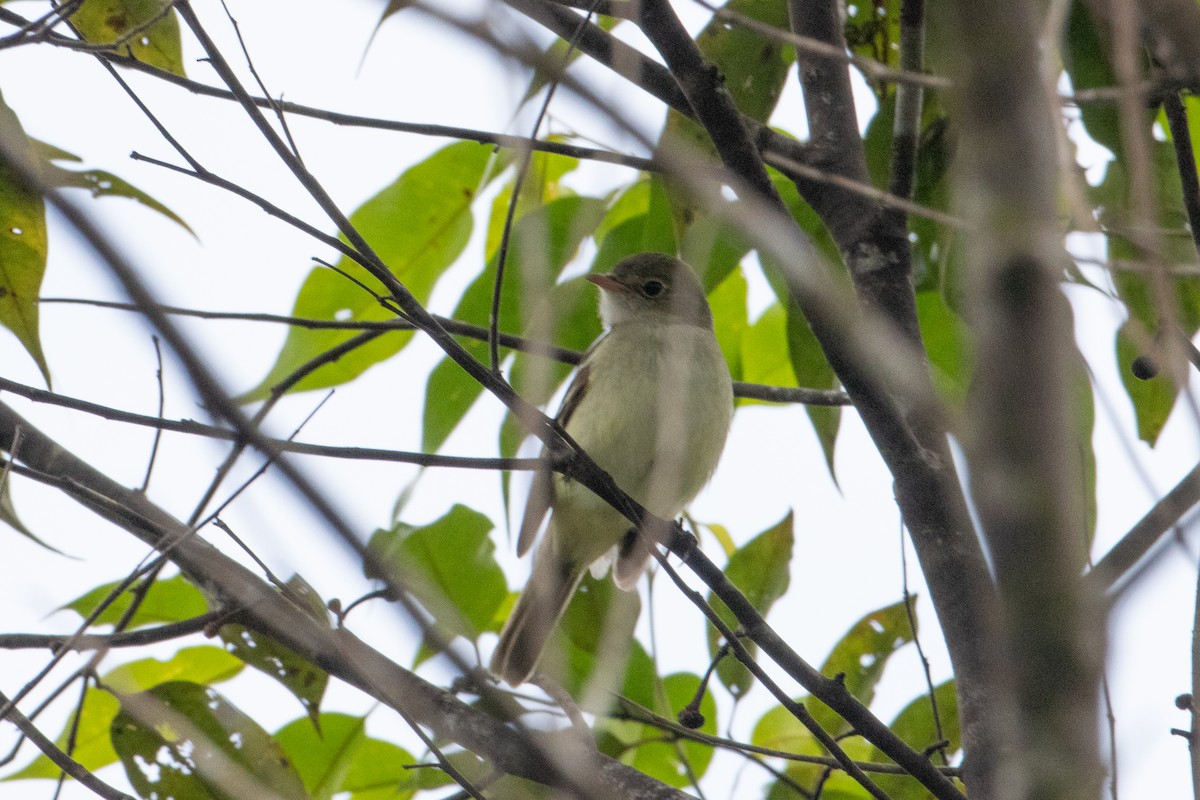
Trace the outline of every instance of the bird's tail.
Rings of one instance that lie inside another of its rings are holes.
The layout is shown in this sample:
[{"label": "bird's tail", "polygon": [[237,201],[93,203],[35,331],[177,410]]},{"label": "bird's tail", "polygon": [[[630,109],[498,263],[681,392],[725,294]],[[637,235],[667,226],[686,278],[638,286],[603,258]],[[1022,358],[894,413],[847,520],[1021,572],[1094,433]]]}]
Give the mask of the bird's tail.
[{"label": "bird's tail", "polygon": [[553,553],[552,541],[547,540],[542,543],[535,556],[533,571],[528,583],[503,628],[490,664],[490,670],[512,686],[519,686],[531,677],[541,656],[549,636],[563,615],[583,574],[583,570],[560,560]]}]

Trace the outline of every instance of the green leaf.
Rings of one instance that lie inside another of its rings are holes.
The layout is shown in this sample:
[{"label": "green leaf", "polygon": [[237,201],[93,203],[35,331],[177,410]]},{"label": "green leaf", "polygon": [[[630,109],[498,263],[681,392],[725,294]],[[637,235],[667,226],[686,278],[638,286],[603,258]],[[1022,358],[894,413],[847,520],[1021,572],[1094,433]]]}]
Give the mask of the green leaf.
[{"label": "green leaf", "polygon": [[151,196],[114,174],[101,170],[72,171],[50,164],[47,169],[46,180],[55,186],[86,189],[94,198],[107,197],[121,197],[130,199],[166,217],[194,235],[192,229],[174,212]]},{"label": "green leaf", "polygon": [[[217,647],[201,646],[182,649],[165,661],[149,658],[128,663],[117,667],[99,679],[104,689],[92,687],[88,689],[78,712],[78,725],[72,757],[91,772],[119,760],[111,739],[111,725],[118,713],[120,704],[115,696],[106,689],[129,693],[150,689],[165,682],[181,680],[204,684],[229,680],[241,671],[242,663]],[[42,754],[24,769],[4,779],[11,780],[30,778],[57,778],[61,770]],[[75,714],[55,740],[60,747],[66,749]]]},{"label": "green leaf", "polygon": [[[712,746],[683,739],[674,739],[657,727],[627,720],[608,719],[597,722],[597,745],[601,752],[632,766],[644,773],[671,786],[684,787],[703,777],[712,758]],[[657,680],[652,702],[633,701],[647,710],[669,720],[675,720],[679,712],[691,703],[700,685],[700,676],[690,673],[676,673]],[[695,730],[708,735],[717,735],[717,708],[711,692],[706,692],[698,709],[705,721]]]},{"label": "green leaf", "polygon": [[[765,122],[774,111],[786,81],[789,68],[796,58],[794,48],[774,38],[767,38],[745,26],[714,17],[696,37],[696,43],[702,55],[720,71],[724,78],[724,84],[740,111],[755,120]],[[727,10],[784,30],[790,29],[786,0],[730,0],[723,6]]]},{"label": "green leaf", "polygon": [[[494,630],[496,612],[507,596],[506,579],[494,556],[495,547],[489,535],[493,525],[487,517],[463,505],[456,505],[443,516],[429,525],[418,527],[400,523],[390,530],[380,530],[372,535],[368,547],[387,568],[397,587],[412,594],[431,615],[443,636],[463,636],[472,641],[485,631]],[[416,663],[437,652],[432,642],[425,641]]]},{"label": "green leaf", "polygon": [[[46,267],[48,243],[44,203],[42,197],[22,180],[16,170],[6,161],[0,159],[0,325],[11,331],[37,364],[48,386],[51,382],[48,365],[40,343],[38,299]],[[26,135],[17,117],[0,96],[0,138],[30,167],[39,163],[34,145]]]},{"label": "green leaf", "polygon": [[716,336],[729,368],[732,378],[736,381],[742,379],[743,338],[749,326],[747,305],[748,287],[746,279],[740,267],[735,267],[725,279],[709,293],[708,298],[713,315]]},{"label": "green leaf", "polygon": [[[1169,265],[1192,265],[1196,258],[1195,246],[1188,230],[1188,220],[1173,146],[1166,141],[1151,141],[1151,175],[1157,207],[1153,209],[1154,221],[1161,233],[1158,244],[1162,248],[1158,255]],[[1115,160],[1109,163],[1102,184],[1091,189],[1091,197],[1099,207],[1099,219],[1109,239],[1109,257],[1116,261],[1142,261],[1146,257],[1129,235],[1138,225],[1138,211],[1134,208],[1132,180],[1126,162]],[[1153,328],[1160,311],[1154,308],[1149,279],[1145,271],[1127,269],[1115,271],[1115,280],[1122,297],[1130,306],[1131,314]],[[1200,328],[1200,280],[1193,272],[1172,278],[1179,324],[1189,332]]]},{"label": "green leaf", "polygon": [[701,523],[702,528],[710,532],[717,541],[721,547],[723,552],[727,558],[733,554],[737,548],[730,534],[725,526],[713,523]]},{"label": "green leaf", "polygon": [[[744,25],[734,24],[714,16],[695,39],[702,56],[719,72],[737,108],[752,119],[765,123],[774,111],[786,81],[789,67],[794,60],[794,49],[773,38],[764,37]],[[701,125],[674,109],[669,109],[659,145],[678,150],[692,159],[713,158],[714,149],[708,134]],[[724,8],[785,30],[789,28],[786,0],[728,0]],[[679,230],[685,230],[701,218],[687,189],[670,180],[668,185],[674,217]]]},{"label": "green leaf", "polygon": [[[922,110],[922,126],[917,155],[914,202],[925,207],[951,215],[949,170],[953,154],[953,142],[947,133],[948,119],[945,109],[936,96],[927,94]],[[943,279],[955,274],[957,251],[955,244],[958,232],[924,216],[912,214],[908,219],[914,282],[918,291],[938,290],[948,292],[952,287]],[[873,184],[882,189],[889,188],[894,148],[894,93],[882,100],[879,109],[869,122],[863,142],[868,170]]]},{"label": "green leaf", "polygon": [[[1117,86],[1118,82],[1108,57],[1111,50],[1109,38],[1099,29],[1083,1],[1077,0],[1070,5],[1062,53],[1065,67],[1075,91]],[[1080,107],[1082,122],[1089,136],[1118,156],[1123,152],[1118,104],[1112,103],[1082,103]]]},{"label": "green leaf", "polygon": [[[807,321],[795,306],[788,305],[786,319],[786,337],[789,357],[796,382],[800,386],[821,389],[837,389],[840,384],[836,376]],[[834,453],[842,416],[840,407],[826,407],[813,405],[804,407],[821,445],[831,479],[837,482],[834,466]]]},{"label": "green leaf", "polygon": [[107,689],[120,693],[131,693],[146,690],[170,681],[185,681],[203,685],[228,680],[240,673],[244,667],[242,661],[218,647],[208,646],[184,647],[166,660],[146,658],[116,667],[104,676],[100,683]]},{"label": "green leaf", "polygon": [[71,23],[85,40],[94,44],[114,44],[114,51],[180,76],[185,76],[182,58],[178,21],[170,0],[85,0],[71,16]]},{"label": "green leaf", "polygon": [[[1116,346],[1123,383],[1136,413],[1139,437],[1154,446],[1178,395],[1178,387],[1173,385],[1171,376],[1185,374],[1190,367],[1183,358],[1172,364],[1161,362],[1172,351],[1158,346],[1156,339],[1165,328],[1181,328],[1189,338],[1200,328],[1200,278],[1184,271],[1166,277],[1165,293],[1155,288],[1156,277],[1134,268],[1114,271],[1113,281],[1130,317],[1118,332]],[[1166,142],[1152,141],[1152,175],[1158,207],[1154,209],[1154,223],[1161,232],[1157,244],[1161,245],[1159,256],[1167,266],[1192,264],[1196,257],[1188,226],[1173,148]],[[1127,235],[1139,225],[1133,208],[1131,181],[1125,164],[1118,160],[1110,163],[1103,183],[1091,191],[1100,211],[1099,219],[1109,238],[1109,257],[1115,262],[1146,262],[1145,254]],[[1143,382],[1128,369],[1137,356],[1146,356],[1157,362],[1159,376]],[[1162,309],[1162,299],[1174,304],[1172,308]]]},{"label": "green leaf", "polygon": [[[841,676],[847,691],[865,705],[869,706],[874,696],[874,691],[888,660],[899,648],[913,640],[915,633],[910,624],[904,601],[870,612],[853,625],[834,648],[821,670],[825,676]],[[823,728],[837,738],[850,730],[850,726],[830,708],[814,698],[810,697],[805,701],[809,711]]]},{"label": "green leaf", "polygon": [[[909,219],[910,236],[913,240],[912,253],[914,282],[918,290],[935,289],[942,293],[950,307],[957,307],[956,297],[963,268],[963,238],[960,231],[923,216],[913,215]],[[937,105],[927,104],[926,115],[930,120],[923,130],[918,152],[915,201],[923,206],[947,213],[952,210],[952,189],[951,170],[954,153],[954,144],[948,117]]]},{"label": "green leaf", "polygon": [[[119,702],[111,693],[89,687],[78,712],[79,722],[71,755],[79,764],[91,772],[118,761],[118,756],[112,745],[110,727],[119,710]],[[40,755],[23,769],[0,780],[6,781],[28,779],[57,779],[62,771],[44,755]],[[74,714],[54,741],[62,749],[67,749]]]},{"label": "green leaf", "polygon": [[[746,26],[733,24],[715,15],[695,39],[701,53],[724,77],[724,84],[739,110],[752,118],[764,123],[774,111],[787,77],[788,68],[794,60],[794,49],[775,39],[766,38]],[[789,26],[786,0],[730,0],[723,6],[728,10],[786,30]],[[665,135],[680,135],[709,151],[711,147],[702,127],[677,111],[670,110]]]},{"label": "green leaf", "polygon": [[60,555],[66,555],[62,551],[52,546],[34,534],[20,519],[13,502],[11,489],[12,481],[0,477],[0,521],[27,538],[46,549]]},{"label": "green leaf", "polygon": [[365,718],[337,713],[322,713],[318,726],[308,717],[299,718],[281,728],[273,737],[295,768],[309,796],[315,800],[331,800],[334,794],[344,790],[345,781],[368,738],[365,732]]},{"label": "green leaf", "polygon": [[[513,217],[514,223],[531,211],[541,207],[554,200],[566,197],[575,196],[575,192],[561,184],[561,179],[578,168],[580,163],[579,159],[558,154],[534,151],[530,157],[527,173],[521,187],[521,195]],[[485,261],[491,261],[496,255],[502,241],[516,180],[515,170],[514,175],[492,201],[485,240]],[[519,156],[509,151],[501,151],[493,172],[499,172]],[[564,137],[550,136],[550,141],[561,141]]]},{"label": "green leaf", "polygon": [[[796,386],[796,378],[788,349],[787,314],[783,307],[777,302],[769,306],[758,319],[747,327],[742,335],[741,352],[740,356],[742,380],[749,382],[781,386]],[[746,405],[762,402],[739,397],[738,405]]]},{"label": "green leaf", "polygon": [[[874,1],[848,4],[844,24],[844,29],[847,43],[853,52],[894,68],[899,68],[900,44],[900,0],[872,0]],[[893,84],[880,80],[874,86],[877,95],[883,97],[892,93]]]},{"label": "green leaf", "polygon": [[[556,333],[563,330],[557,308],[549,302],[562,271],[574,257],[584,239],[591,235],[604,212],[604,201],[595,198],[563,197],[527,213],[514,227],[506,267],[500,307],[500,331],[522,334],[532,330],[535,335],[552,339]],[[482,387],[449,358],[442,360],[431,373],[426,387],[423,439],[423,449],[432,453],[441,447],[482,392]],[[487,267],[465,291],[454,314],[456,319],[483,326],[489,323],[497,261],[491,259]],[[475,358],[487,362],[488,343],[471,340],[463,345]]]},{"label": "green leaf", "polygon": [[[1188,122],[1189,133],[1193,149],[1193,156],[1200,162],[1200,98],[1190,94],[1181,94],[1180,98],[1183,103]],[[1165,122],[1165,111],[1160,116],[1160,126],[1166,133],[1168,141],[1174,141],[1174,137],[1170,135],[1169,127]]]},{"label": "green leaf", "polygon": [[[228,651],[250,666],[277,680],[297,698],[315,723],[319,720],[319,706],[329,679],[328,674],[273,638],[241,626],[229,624],[221,627],[218,632]],[[328,626],[329,622],[325,604],[317,594],[299,575],[291,577],[284,588],[287,596],[321,624]]]},{"label": "green leaf", "polygon": [[[597,702],[600,706],[587,709],[601,714],[611,705],[610,692],[620,691],[627,696],[631,694],[640,702],[649,702],[652,694],[647,680],[653,677],[654,671],[644,650],[634,638],[634,631],[640,612],[640,600],[637,593],[619,591],[608,577],[597,579],[586,574],[560,624],[552,635],[538,669],[554,679],[573,696]],[[637,675],[637,681],[631,685],[626,675]]]},{"label": "green leaf", "polygon": [[973,355],[969,330],[959,317],[946,303],[942,293],[935,291],[921,291],[916,294],[916,304],[919,324],[924,345],[931,364],[933,380],[942,397],[959,408],[963,407],[971,378],[973,366]]},{"label": "green leaf", "polygon": [[[907,705],[889,726],[895,734],[911,747],[920,753],[942,740],[949,742],[944,752],[949,758],[961,749],[961,738],[958,721],[956,688],[954,681],[950,680],[935,687],[933,696],[936,701],[938,714],[936,721],[933,712],[933,705],[928,695],[922,695]],[[930,796],[928,791],[910,776],[879,774],[872,777],[877,783],[893,800],[925,800]],[[873,747],[869,760],[881,763],[891,763],[891,759]],[[942,763],[937,755],[931,755],[935,763]]]},{"label": "green leaf", "polygon": [[1071,356],[1074,363],[1072,417],[1082,494],[1080,514],[1084,527],[1085,540],[1077,550],[1078,558],[1077,566],[1082,574],[1087,564],[1087,557],[1090,552],[1097,525],[1097,461],[1094,443],[1095,403],[1089,372],[1082,354],[1076,349]]},{"label": "green leaf", "polygon": [[[471,142],[460,142],[439,150],[424,161],[411,167],[353,213],[350,220],[396,277],[421,302],[427,301],[435,283],[464,250],[473,228],[472,203],[489,178],[488,166],[493,156],[490,148]],[[292,313],[296,317],[348,321],[373,321],[395,319],[372,296],[333,270],[317,267],[308,275],[298,294]],[[329,330],[309,330],[293,325],[274,365],[260,384],[239,398],[243,403],[266,398],[272,387],[314,358],[353,337],[357,332]],[[411,340],[412,332],[387,333],[305,377],[292,391],[302,391],[339,385],[353,379],[373,365],[396,354]],[[377,281],[347,257],[342,257],[335,266],[381,292]]]},{"label": "green leaf", "polygon": [[[782,706],[776,706],[763,715],[755,725],[751,739],[753,745],[802,755],[828,757],[828,753],[820,743],[794,715]],[[834,792],[840,797],[867,798],[852,781],[848,784],[836,777],[840,774],[836,770],[827,780],[825,774],[828,770],[824,765],[800,762],[788,762],[784,772],[788,778],[813,793],[818,785],[822,786],[821,796],[826,797],[826,790]],[[847,737],[838,742],[853,759],[865,760],[871,746],[860,737]],[[781,780],[773,785],[767,797],[793,800],[796,796],[795,791]]]},{"label": "green leaf", "polygon": [[662,178],[656,175],[635,184],[619,196],[594,233],[600,249],[591,265],[594,272],[610,271],[621,259],[640,252],[656,252],[674,255],[678,248],[672,224],[669,198]]},{"label": "green leaf", "polygon": [[226,800],[263,795],[265,790],[284,800],[308,800],[304,786],[287,756],[261,727],[213,689],[187,682],[170,682],[141,693],[121,697],[121,711],[112,724],[112,742],[121,759],[131,784],[144,797],[195,798],[201,800]]},{"label": "green leaf", "polygon": [[[540,65],[552,65],[551,71],[536,66],[530,83],[521,102],[521,106],[533,97],[543,88],[554,80],[582,55],[582,51],[562,39],[556,39],[537,62]],[[590,18],[591,22],[606,31],[611,31],[623,20],[619,18],[593,14]]]},{"label": "green leaf", "polygon": [[[794,516],[789,512],[779,523],[764,531],[735,552],[730,558],[725,569],[726,576],[760,614],[766,616],[774,602],[786,593],[790,580],[790,563],[794,541]],[[746,667],[731,655],[721,660],[717,668],[717,676],[735,697],[742,697],[752,684],[752,677]],[[739,629],[739,623],[727,606],[710,592],[708,601],[726,624],[735,632]],[[710,658],[716,655],[720,641],[719,633],[710,626],[707,635]],[[744,642],[752,653],[750,642]]]},{"label": "green leaf", "polygon": [[356,748],[339,791],[350,791],[352,800],[407,800],[418,790],[422,774],[430,770],[408,768],[418,761],[405,750],[392,743],[372,738],[364,738]]},{"label": "green leaf", "polygon": [[[645,742],[636,747],[632,763],[635,768],[671,786],[684,787],[703,777],[712,759],[713,751],[712,746],[688,740],[671,741],[652,741],[662,736],[662,732],[650,726],[643,726],[643,730],[637,741]],[[689,673],[676,673],[663,678],[662,683],[666,701],[657,708],[660,715],[673,720],[679,711],[691,702],[700,685],[700,676]],[[718,731],[716,703],[711,692],[706,691],[699,708],[705,722],[696,730],[701,733],[716,736]]]},{"label": "green leaf", "polygon": [[[125,626],[127,630],[153,624],[178,622],[200,616],[208,611],[207,602],[201,592],[181,574],[172,577],[155,581],[145,594],[137,610]],[[63,606],[60,610],[71,610],[86,619],[120,584],[115,582],[99,586]],[[98,616],[92,625],[115,625],[130,608],[134,595],[134,590],[128,587]]]},{"label": "green leaf", "polygon": [[[1135,341],[1144,341],[1148,339],[1143,328],[1134,321],[1129,320],[1122,324],[1116,336],[1116,353],[1118,368],[1125,389],[1134,409],[1139,439],[1153,445],[1164,427],[1176,401],[1177,389],[1166,373],[1161,368],[1157,374],[1144,380],[1134,375],[1133,362],[1145,354]],[[1142,334],[1136,338],[1130,334],[1135,330]]]},{"label": "green leaf", "polygon": [[709,294],[732,273],[752,248],[738,227],[722,218],[701,216],[686,229],[679,245],[681,258],[694,268],[706,290]]}]

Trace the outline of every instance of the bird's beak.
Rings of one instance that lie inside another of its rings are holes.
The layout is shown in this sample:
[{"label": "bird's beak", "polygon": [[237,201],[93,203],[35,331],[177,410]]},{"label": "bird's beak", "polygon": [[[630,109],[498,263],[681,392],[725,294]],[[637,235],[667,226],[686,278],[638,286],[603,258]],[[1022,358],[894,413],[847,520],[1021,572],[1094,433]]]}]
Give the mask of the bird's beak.
[{"label": "bird's beak", "polygon": [[586,275],[585,278],[603,290],[611,292],[625,292],[629,291],[628,287],[614,278],[611,274],[598,273]]}]

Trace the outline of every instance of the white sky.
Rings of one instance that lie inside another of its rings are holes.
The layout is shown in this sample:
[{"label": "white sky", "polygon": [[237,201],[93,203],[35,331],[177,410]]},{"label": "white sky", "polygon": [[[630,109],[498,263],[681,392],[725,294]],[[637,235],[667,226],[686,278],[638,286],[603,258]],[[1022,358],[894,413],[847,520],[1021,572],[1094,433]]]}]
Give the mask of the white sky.
[{"label": "white sky", "polygon": [[[87,166],[109,169],[151,193],[189,221],[196,239],[158,216],[115,199],[95,209],[167,303],[199,308],[287,313],[312,257],[330,253],[238,199],[126,157],[131,150],[177,160],[98,65],[87,57],[39,47],[0,50],[0,89],[30,134],[82,156]],[[840,494],[830,481],[802,409],[758,407],[739,411],[722,466],[692,510],[698,519],[722,522],[742,542],[794,508],[797,519],[792,589],[770,618],[805,658],[818,664],[857,617],[900,598],[898,521],[889,478],[853,413],[846,413],[837,458]],[[382,28],[359,72],[359,61],[380,6],[367,0],[339,3],[336,15],[314,1],[231,3],[260,73],[273,94],[320,108],[526,134],[509,123],[525,86],[525,72],[497,61],[476,45],[407,11]],[[1167,731],[1189,723],[1172,699],[1189,688],[1195,560],[1177,547],[1116,607],[1109,675],[1116,706],[1121,792],[1127,797],[1183,797],[1190,787],[1186,743]],[[1154,453],[1134,440],[1132,414],[1118,384],[1111,343],[1120,310],[1098,292],[1071,289],[1081,346],[1107,399],[1097,403],[1100,517],[1096,554],[1101,554],[1198,460],[1196,417],[1178,408]],[[76,620],[69,614],[44,615],[98,583],[119,578],[146,553],[142,547],[42,488],[20,481],[15,490],[19,511],[37,533],[80,560],[63,560],[9,533],[0,567],[4,630],[69,630]],[[131,315],[75,306],[44,306],[42,334],[57,392],[151,414],[157,401],[150,333]],[[252,187],[329,230],[234,105],[128,75],[140,94],[211,170]],[[303,440],[418,450],[425,371],[438,359],[432,346],[418,342],[336,394],[304,431]],[[278,482],[268,476],[224,517],[280,575],[299,571],[326,597],[354,598],[363,588],[358,567]],[[290,124],[307,164],[346,210],[351,210],[444,140],[351,129],[295,118]],[[140,484],[151,433],[5,397],[45,431],[120,482]],[[388,521],[394,499],[417,471],[393,464],[306,462],[365,536]],[[234,392],[255,384],[272,362],[284,335],[283,328],[193,321],[183,323]],[[201,440],[169,437],[160,453],[150,497],[181,516],[189,513],[224,449]],[[428,522],[459,500],[501,518],[499,483],[493,474],[431,469],[404,513],[407,522]],[[112,282],[57,219],[52,221],[51,260],[43,295],[121,299]],[[658,586],[661,658],[674,669],[703,670],[702,623],[680,598]],[[220,687],[235,701],[261,710],[259,721],[270,730],[301,714],[293,699],[264,677],[250,676]],[[908,648],[888,667],[875,708],[887,720],[923,689],[915,652]],[[492,453],[499,404],[482,403],[444,449],[451,454]],[[401,656],[416,647],[411,628],[388,609],[369,606],[352,619]],[[911,551],[910,576],[936,681],[950,674]],[[447,313],[480,260],[479,236],[433,295],[432,309]],[[40,386],[39,374],[12,337],[0,332],[0,372],[12,380]],[[11,694],[45,662],[41,653],[6,653],[0,664],[0,688]],[[179,367],[167,360],[167,416],[202,418]],[[285,400],[273,419],[287,433],[320,399],[308,394]],[[583,191],[628,180],[625,169],[592,166],[574,184]],[[743,737],[768,703],[760,688],[737,711],[733,732]],[[213,4],[200,4],[203,19],[236,65],[227,25]],[[48,798],[50,783],[24,782],[0,788],[5,798]],[[335,687],[326,708],[367,711],[361,695]],[[577,104],[560,95],[551,113],[582,127]],[[515,586],[526,574],[501,537],[500,556]],[[762,773],[748,770],[732,796],[756,797]],[[188,70],[197,80],[216,81],[188,43]],[[375,713],[373,732],[403,735],[391,714]],[[604,94],[614,95],[621,82],[599,71],[587,73]],[[602,125],[587,131],[616,148],[629,143]],[[622,98],[622,108],[653,115],[652,102]],[[68,708],[46,715],[45,728],[57,734]],[[761,311],[767,294],[759,280],[752,284],[752,306]],[[676,4],[696,28],[701,12],[682,0]],[[802,135],[796,112],[774,121]],[[733,775],[741,762],[727,756],[713,764]],[[101,773],[110,783],[125,784],[118,766]],[[21,2],[10,7],[32,17],[42,6]],[[793,76],[784,103],[798,100]],[[91,797],[77,785],[65,797]]]}]

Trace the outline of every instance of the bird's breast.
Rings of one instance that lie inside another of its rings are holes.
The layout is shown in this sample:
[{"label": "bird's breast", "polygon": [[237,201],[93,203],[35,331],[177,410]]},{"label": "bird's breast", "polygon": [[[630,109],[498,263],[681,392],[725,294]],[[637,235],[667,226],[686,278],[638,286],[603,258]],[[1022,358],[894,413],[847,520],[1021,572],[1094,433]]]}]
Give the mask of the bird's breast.
[{"label": "bird's breast", "polygon": [[[687,324],[649,325],[629,323],[615,327],[591,354],[587,391],[567,426],[567,431],[632,497],[660,516],[673,517],[695,496],[711,476],[721,452],[732,414],[732,389],[728,370],[711,330]],[[571,495],[573,487],[562,487]]]}]

